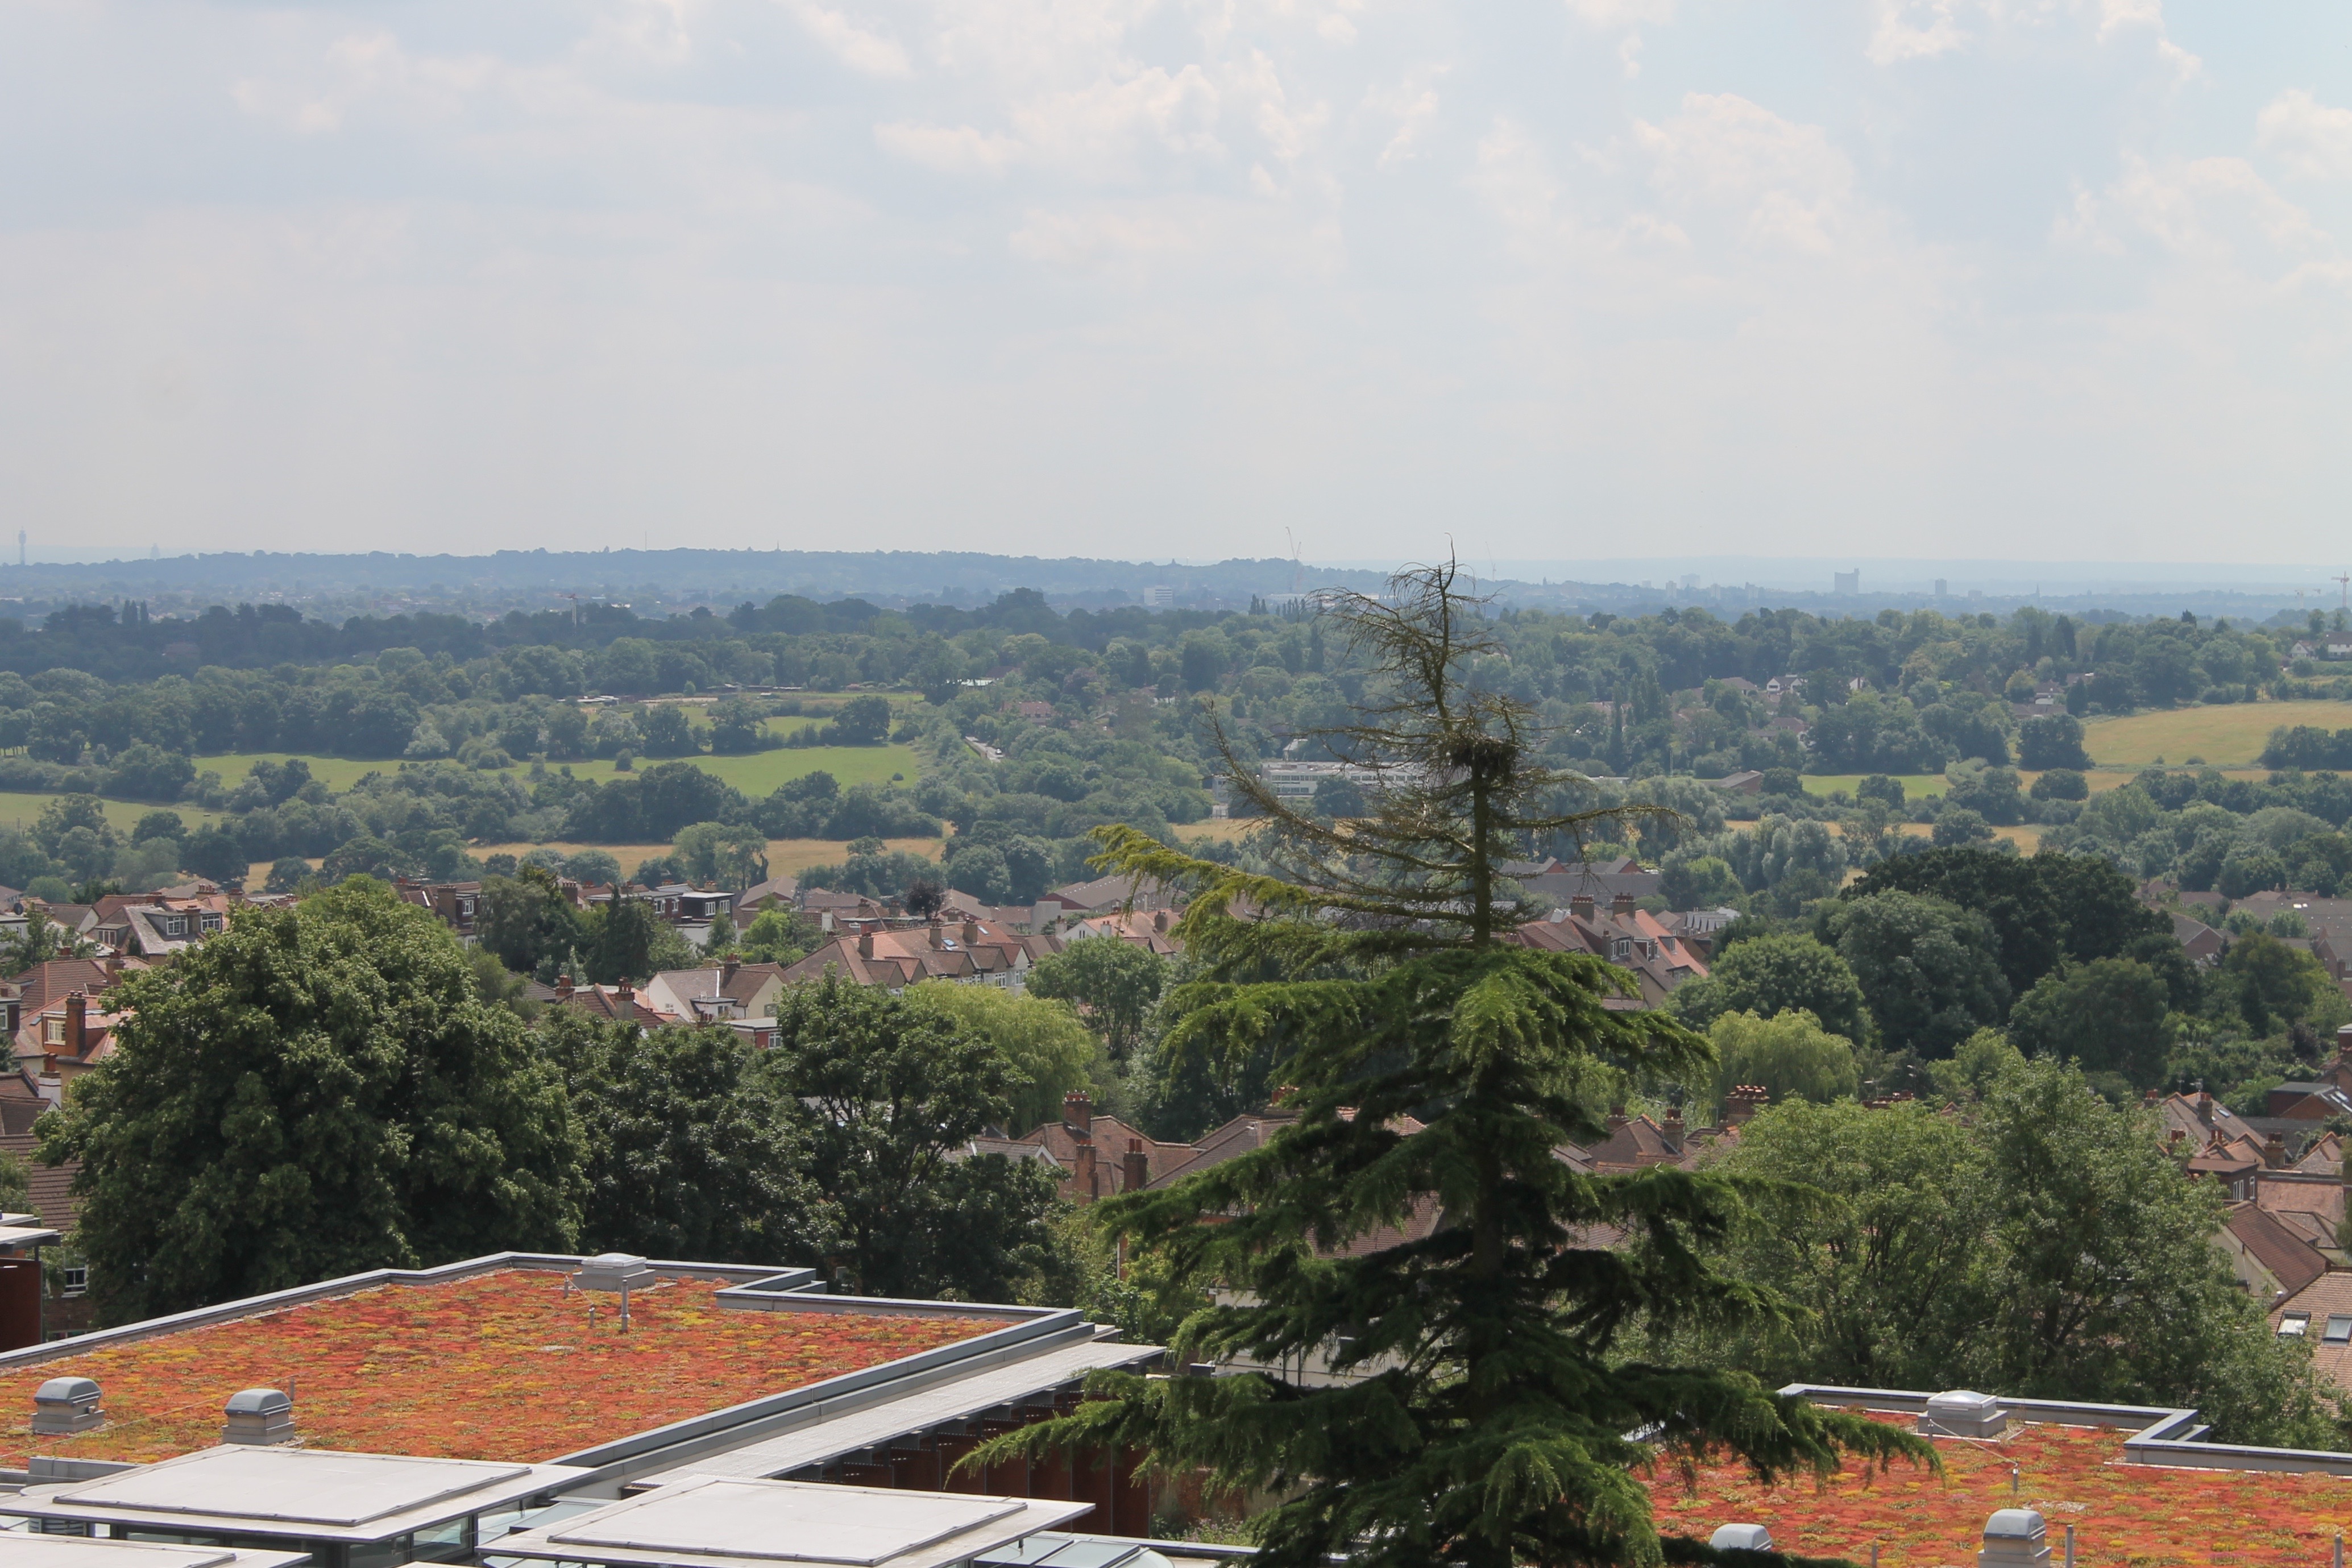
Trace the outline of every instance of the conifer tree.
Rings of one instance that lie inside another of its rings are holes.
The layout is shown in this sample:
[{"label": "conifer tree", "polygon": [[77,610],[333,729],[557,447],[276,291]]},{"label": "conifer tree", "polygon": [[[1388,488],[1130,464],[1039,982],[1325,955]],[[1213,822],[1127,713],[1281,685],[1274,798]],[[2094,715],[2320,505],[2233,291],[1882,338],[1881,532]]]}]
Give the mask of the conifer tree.
[{"label": "conifer tree", "polygon": [[1699,1249],[1725,1235],[1740,1200],[1728,1180],[1661,1165],[1630,1175],[1591,1175],[1558,1152],[1606,1135],[1599,1111],[1626,1072],[1698,1083],[1712,1068],[1708,1045],[1663,1014],[1612,1006],[1632,984],[1598,959],[1532,949],[1509,940],[1522,911],[1498,867],[1549,836],[1622,831],[1622,813],[1560,813],[1548,805],[1580,782],[1538,764],[1533,718],[1521,704],[1468,680],[1469,661],[1489,651],[1480,603],[1455,591],[1452,564],[1401,574],[1387,599],[1347,598],[1326,617],[1379,674],[1353,724],[1319,738],[1377,779],[1370,816],[1329,824],[1291,808],[1226,748],[1233,788],[1266,819],[1280,875],[1255,874],[1192,858],[1127,828],[1102,828],[1102,866],[1197,889],[1180,928],[1199,974],[1172,991],[1168,1050],[1240,1052],[1274,1042],[1289,1119],[1261,1148],[1162,1190],[1123,1194],[1097,1207],[1113,1231],[1219,1295],[1175,1336],[1174,1360],[1220,1364],[1229,1375],[1155,1379],[1098,1373],[1076,1414],[998,1438],[980,1455],[1065,1443],[1138,1446],[1164,1471],[1205,1470],[1223,1489],[1278,1500],[1255,1521],[1265,1564],[1564,1564],[1712,1560],[1705,1543],[1660,1537],[1637,1467],[1701,1452],[1734,1454],[1763,1477],[1830,1472],[1849,1454],[1881,1462],[1927,1447],[1885,1425],[1780,1397],[1744,1373],[1634,1362],[1617,1344],[1628,1326],[1719,1322],[1778,1310],[1772,1300],[1709,1269]]}]

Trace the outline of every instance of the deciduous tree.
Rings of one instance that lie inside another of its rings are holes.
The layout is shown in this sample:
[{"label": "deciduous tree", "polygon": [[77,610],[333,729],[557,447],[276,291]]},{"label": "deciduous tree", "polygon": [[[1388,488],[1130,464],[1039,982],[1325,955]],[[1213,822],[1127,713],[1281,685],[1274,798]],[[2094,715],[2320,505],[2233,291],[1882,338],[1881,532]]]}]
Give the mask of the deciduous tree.
[{"label": "deciduous tree", "polygon": [[77,1082],[63,1109],[43,1118],[40,1157],[49,1164],[79,1159],[79,1228],[100,1316],[110,1322],[142,1318],[377,1267],[428,1265],[506,1248],[564,1249],[576,1235],[579,1142],[559,1076],[539,1053],[520,1020],[478,996],[459,942],[429,911],[402,902],[383,885],[358,879],[284,910],[249,910],[171,965],[128,976],[117,994],[116,1053]]}]

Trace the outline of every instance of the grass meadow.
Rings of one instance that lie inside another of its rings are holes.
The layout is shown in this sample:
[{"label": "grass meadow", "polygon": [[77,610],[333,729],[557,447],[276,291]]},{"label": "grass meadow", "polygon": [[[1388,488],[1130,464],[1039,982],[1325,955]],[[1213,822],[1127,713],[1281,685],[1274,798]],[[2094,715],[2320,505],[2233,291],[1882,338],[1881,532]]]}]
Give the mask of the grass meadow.
[{"label": "grass meadow", "polygon": [[2332,731],[2352,727],[2352,703],[2316,700],[2206,706],[2089,721],[2084,723],[2084,748],[2101,767],[2145,767],[2159,760],[2177,767],[2195,757],[2219,768],[2252,769],[2273,728],[2309,725]]}]

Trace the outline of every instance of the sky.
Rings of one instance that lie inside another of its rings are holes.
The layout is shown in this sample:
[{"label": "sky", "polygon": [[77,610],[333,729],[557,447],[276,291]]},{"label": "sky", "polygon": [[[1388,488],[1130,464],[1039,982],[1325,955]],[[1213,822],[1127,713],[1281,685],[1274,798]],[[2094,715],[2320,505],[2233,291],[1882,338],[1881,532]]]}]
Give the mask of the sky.
[{"label": "sky", "polygon": [[1546,562],[1696,555],[2330,563],[2352,557],[2352,7],[2303,0],[391,0],[289,5],[223,0],[13,0],[0,7],[0,522],[50,548],[483,551],[677,544],[1160,557],[1423,558],[1437,551]]}]

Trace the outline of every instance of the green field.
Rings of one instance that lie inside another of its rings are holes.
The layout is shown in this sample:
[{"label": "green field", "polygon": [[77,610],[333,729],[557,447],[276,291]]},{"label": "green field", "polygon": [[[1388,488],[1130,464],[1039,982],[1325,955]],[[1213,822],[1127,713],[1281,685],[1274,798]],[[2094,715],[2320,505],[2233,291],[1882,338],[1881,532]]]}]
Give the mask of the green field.
[{"label": "green field", "polygon": [[[755,799],[765,795],[782,784],[822,769],[832,773],[845,787],[862,783],[886,783],[897,773],[910,784],[918,774],[914,751],[904,745],[874,747],[820,747],[778,750],[740,756],[698,756],[687,759]],[[311,775],[340,794],[369,773],[394,773],[401,766],[399,761],[361,761],[305,755]],[[284,762],[291,752],[217,754],[194,759],[199,772],[218,772],[224,784],[233,789],[257,761]],[[619,775],[611,761],[594,760],[549,765],[570,768],[575,776],[604,782]],[[663,759],[639,758],[640,771]],[[520,767],[511,771],[520,775],[528,771]]]},{"label": "green field", "polygon": [[[141,817],[152,810],[166,809],[176,811],[193,830],[221,817],[223,814],[205,811],[193,805],[159,806],[150,804],[107,800],[100,802],[107,823],[128,837]],[[47,805],[60,796],[53,794],[31,793],[0,793],[0,828],[29,829]]]},{"label": "green field", "polygon": [[[1806,793],[1825,796],[1841,789],[1852,796],[1865,775],[1805,775],[1801,781]],[[1942,774],[1914,775],[1894,775],[1903,786],[1906,800],[1944,794],[1948,786]]]},{"label": "green field", "polygon": [[2331,701],[2294,701],[2208,706],[2090,721],[2084,724],[2084,748],[2101,767],[2142,767],[2160,760],[2172,766],[2183,765],[2193,757],[2222,769],[2252,767],[2273,728],[2309,725],[2334,731],[2352,727],[2352,703]]}]

